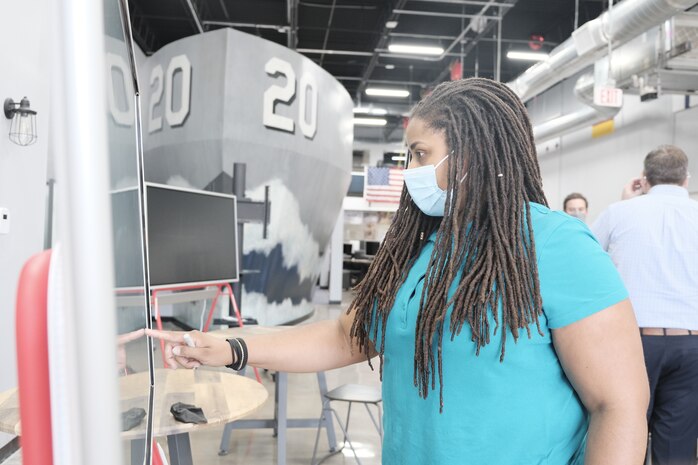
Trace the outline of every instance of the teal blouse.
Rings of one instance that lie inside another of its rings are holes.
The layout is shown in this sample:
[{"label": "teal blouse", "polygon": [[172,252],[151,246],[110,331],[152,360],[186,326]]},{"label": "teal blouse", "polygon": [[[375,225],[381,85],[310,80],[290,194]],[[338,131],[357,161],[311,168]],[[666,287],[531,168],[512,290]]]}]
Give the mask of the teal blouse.
[{"label": "teal blouse", "polygon": [[[491,342],[476,355],[468,324],[452,342],[446,323],[443,344],[444,411],[440,414],[438,385],[425,399],[421,399],[413,382],[415,330],[426,269],[434,246],[434,235],[429,239],[398,292],[387,322],[385,341],[383,384],[384,418],[383,464],[391,465],[463,464],[468,465],[583,465],[588,421],[585,409],[563,371],[551,340],[551,329],[563,327],[593,314],[627,298],[627,293],[610,258],[581,221],[538,204],[530,204],[544,314],[540,319],[543,337],[532,327],[530,340],[524,330],[515,345],[509,332],[504,361],[500,363],[500,334],[491,337]],[[457,284],[453,284],[449,293],[454,293]]]}]

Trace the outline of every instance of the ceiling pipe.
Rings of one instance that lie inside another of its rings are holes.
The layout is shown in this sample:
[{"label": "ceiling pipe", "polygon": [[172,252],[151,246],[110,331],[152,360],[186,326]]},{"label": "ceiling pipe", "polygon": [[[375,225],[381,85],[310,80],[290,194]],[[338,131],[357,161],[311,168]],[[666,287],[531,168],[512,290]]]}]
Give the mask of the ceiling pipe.
[{"label": "ceiling pipe", "polygon": [[[461,32],[448,46],[441,55],[433,57],[422,57],[410,55],[406,56],[403,55],[399,57],[407,57],[421,61],[438,62],[446,58],[454,47],[459,44],[468,32],[472,30],[472,22],[469,22],[468,24]],[[480,12],[476,15],[467,15],[471,17],[482,17],[499,20],[500,16],[482,16],[492,5],[493,7],[496,2],[493,0],[481,8]],[[394,12],[402,11],[400,14],[406,14],[407,10],[394,9]],[[394,54],[390,56],[400,56],[398,55]],[[491,21],[487,24],[493,24]],[[461,15],[457,16],[461,18]]]},{"label": "ceiling pipe", "polygon": [[246,23],[223,21],[204,21],[201,23],[205,26],[222,26],[234,28],[247,28],[264,29],[275,30],[281,33],[285,33],[289,30],[289,26],[285,25],[260,24],[254,23]]},{"label": "ceiling pipe", "polygon": [[[332,23],[335,11],[337,0],[333,0],[325,32],[323,44],[322,49],[326,50]],[[324,52],[320,58],[320,66],[322,66],[324,61]]]},{"label": "ceiling pipe", "polygon": [[[593,97],[595,81],[595,72],[590,72],[581,76],[576,82],[574,92],[576,97],[587,106],[576,111],[534,126],[533,131],[536,142],[541,142],[613,118],[621,109],[596,106],[593,102]],[[659,26],[654,26],[654,30],[643,31],[646,35],[638,37],[618,48],[614,54],[612,72],[612,77],[618,87],[628,87],[632,81],[633,76],[640,75],[660,65],[663,54],[662,43],[658,37],[664,33]],[[607,70],[609,57],[605,56],[598,60],[595,64],[596,69]]]},{"label": "ceiling pipe", "polygon": [[201,21],[195,8],[192,2],[192,0],[186,0],[186,3],[199,33],[203,33],[204,31]]},{"label": "ceiling pipe", "polygon": [[[426,87],[426,84],[422,82],[409,81],[391,80],[369,79],[368,82],[377,84],[398,85],[419,86],[423,88]],[[340,81],[359,81],[363,78],[352,76],[335,76],[335,80],[336,79]]]},{"label": "ceiling pipe", "polygon": [[287,0],[287,19],[289,26],[287,32],[287,47],[292,50],[296,50],[297,44],[298,16],[298,0]]},{"label": "ceiling pipe", "polygon": [[[365,89],[368,80],[372,74],[378,62],[379,57],[375,49],[368,64],[366,67],[362,76],[362,80],[358,87],[356,95],[356,100],[361,101],[361,94]],[[385,48],[387,44],[388,39],[391,29],[384,25],[380,38],[375,48]],[[399,16],[392,11],[385,20],[390,21],[395,21]],[[407,2],[407,0],[397,0],[396,8],[401,9]]]},{"label": "ceiling pipe", "polygon": [[486,5],[491,6],[507,8],[510,8],[514,6],[513,4],[505,3],[496,3],[485,1],[456,0],[413,0],[423,3],[431,3],[452,4],[468,6],[482,6]]},{"label": "ceiling pipe", "polygon": [[[381,57],[397,58],[414,60],[419,58],[409,54],[400,54],[391,52],[387,49],[377,49],[372,52],[348,50],[331,50],[315,49],[301,48],[296,50],[298,53],[317,54],[357,56],[373,56],[376,54]],[[450,53],[442,55],[445,57],[459,57],[460,53]]]},{"label": "ceiling pipe", "polygon": [[547,59],[532,66],[515,80],[508,83],[524,102],[541,93],[561,81],[577,73],[591,64],[606,52],[609,39],[606,33],[610,21],[613,25],[613,46],[618,46],[676,14],[696,4],[696,0],[626,0],[613,7],[612,13],[606,12],[597,18],[588,22],[573,32],[572,36],[553,50]]},{"label": "ceiling pipe", "polygon": [[[385,49],[390,33],[390,29],[384,28],[380,41],[363,75],[363,79],[358,87],[356,96],[357,100],[361,100],[361,94],[366,88],[367,82],[376,66],[378,59],[380,53],[376,50]],[[452,49],[461,42],[468,32],[472,30],[472,20],[448,46],[441,55],[434,57],[424,57],[389,54],[383,55],[398,58],[410,58],[408,59],[430,62],[438,62],[449,56]],[[390,19],[397,19],[399,16],[398,11],[410,11],[402,9],[407,0],[399,0],[394,9]],[[496,4],[495,0],[491,0],[484,3],[477,16],[483,15],[488,9]],[[488,25],[494,24],[489,22]]]},{"label": "ceiling pipe", "polygon": [[[421,38],[425,39],[444,40],[452,40],[456,38],[456,36],[422,34],[404,33],[390,33],[391,37]],[[502,38],[502,43],[516,43],[528,45],[531,40],[525,39],[510,39]],[[478,40],[481,42],[497,42],[497,38],[483,37]],[[548,41],[544,41],[544,45],[553,47],[558,45],[558,43]],[[473,39],[464,39],[460,42],[466,44],[473,41]]]},{"label": "ceiling pipe", "polygon": [[376,52],[357,51],[345,50],[331,50],[315,49],[301,48],[296,51],[300,53],[315,54],[342,55],[353,56],[366,56],[370,57],[375,56]]},{"label": "ceiling pipe", "polygon": [[219,4],[223,12],[226,19],[230,20],[230,15],[226,6],[224,0],[219,0]]},{"label": "ceiling pipe", "polygon": [[[448,18],[469,19],[482,18],[495,21],[499,20],[499,16],[488,16],[477,14],[463,14],[457,13],[437,12],[395,9],[393,12],[400,15],[414,15],[418,16],[439,17]],[[494,3],[492,3],[490,6],[495,7]]]},{"label": "ceiling pipe", "polygon": [[[488,36],[496,23],[494,22],[489,22],[480,33],[470,41],[468,41],[466,46],[459,55],[462,54],[465,58],[470,53],[481,40],[487,40],[486,36]],[[432,82],[430,86],[438,85],[440,83],[450,74],[450,67],[446,66],[436,78]],[[510,0],[510,5],[514,6],[518,0]],[[503,17],[507,12],[508,10],[503,13]],[[493,41],[496,41],[497,39],[489,39]]]},{"label": "ceiling pipe", "polygon": [[378,6],[354,5],[338,5],[335,7],[331,7],[325,4],[317,3],[303,1],[299,1],[299,5],[304,7],[315,8],[327,9],[332,8],[348,10],[376,10]]}]

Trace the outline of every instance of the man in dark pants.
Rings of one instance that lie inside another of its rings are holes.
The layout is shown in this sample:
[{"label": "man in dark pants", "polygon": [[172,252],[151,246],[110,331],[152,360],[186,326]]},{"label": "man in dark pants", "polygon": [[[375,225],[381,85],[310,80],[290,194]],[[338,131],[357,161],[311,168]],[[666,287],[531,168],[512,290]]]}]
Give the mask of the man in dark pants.
[{"label": "man in dark pants", "polygon": [[609,252],[628,289],[640,328],[651,391],[648,419],[652,438],[652,465],[696,465],[696,448],[698,437],[698,202],[690,200],[688,190],[688,158],[682,150],[674,146],[660,146],[645,157],[643,177],[632,180],[624,189],[621,202],[613,204],[599,216],[592,229],[602,246]]}]

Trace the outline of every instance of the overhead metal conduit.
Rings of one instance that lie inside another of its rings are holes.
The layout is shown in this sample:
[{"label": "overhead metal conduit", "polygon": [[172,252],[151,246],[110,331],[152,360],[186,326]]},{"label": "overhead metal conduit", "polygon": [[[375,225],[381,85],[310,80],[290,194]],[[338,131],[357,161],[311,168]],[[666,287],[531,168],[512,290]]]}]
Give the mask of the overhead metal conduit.
[{"label": "overhead metal conduit", "polygon": [[[697,4],[696,0],[625,0],[613,8],[611,12],[607,12],[576,30],[571,37],[553,50],[547,60],[537,63],[508,84],[524,102],[545,91],[554,85],[586,68],[605,55],[609,39],[606,33],[610,21],[613,32],[613,45],[618,46],[662,23],[671,17]],[[620,110],[589,106],[580,110],[549,121],[534,127],[534,136],[538,142],[567,133],[584,126],[608,119],[614,116]],[[580,78],[577,88],[588,89],[583,92],[577,91],[577,95],[582,97],[582,101],[588,105],[594,100],[589,98],[589,79],[592,79],[591,89],[593,94],[593,76],[586,75]],[[624,78],[628,76],[617,76]]]}]

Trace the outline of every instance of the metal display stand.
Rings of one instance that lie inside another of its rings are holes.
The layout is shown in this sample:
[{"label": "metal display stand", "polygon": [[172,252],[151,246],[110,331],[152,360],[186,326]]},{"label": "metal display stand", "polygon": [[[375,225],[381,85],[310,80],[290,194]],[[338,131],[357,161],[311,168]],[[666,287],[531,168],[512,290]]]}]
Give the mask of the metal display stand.
[{"label": "metal display stand", "polygon": [[[269,186],[265,186],[265,197],[264,201],[254,201],[245,197],[246,185],[246,163],[234,163],[233,168],[232,193],[238,200],[238,249],[240,256],[242,256],[244,237],[244,223],[262,223],[263,227],[263,238],[266,239],[268,235],[268,226],[270,214]],[[239,281],[232,284],[232,291],[236,301],[241,303],[241,295],[242,283]],[[244,270],[248,273],[258,272],[258,270]],[[228,316],[233,317],[233,308]]]}]

